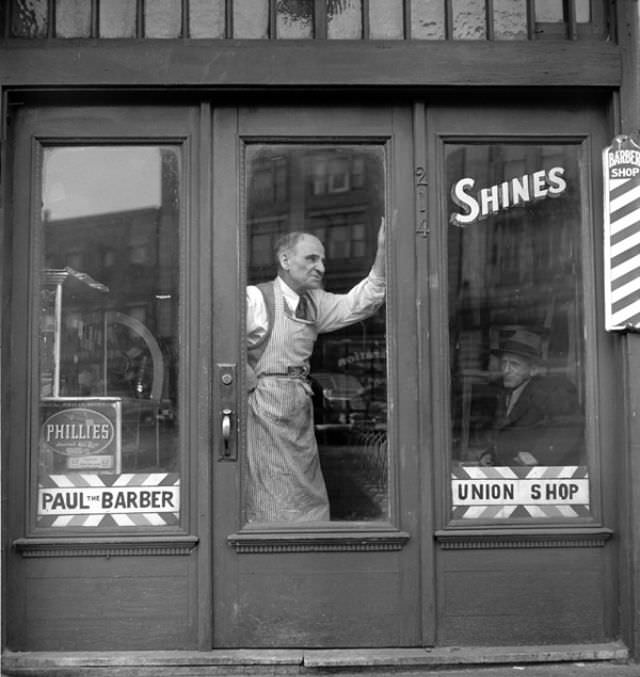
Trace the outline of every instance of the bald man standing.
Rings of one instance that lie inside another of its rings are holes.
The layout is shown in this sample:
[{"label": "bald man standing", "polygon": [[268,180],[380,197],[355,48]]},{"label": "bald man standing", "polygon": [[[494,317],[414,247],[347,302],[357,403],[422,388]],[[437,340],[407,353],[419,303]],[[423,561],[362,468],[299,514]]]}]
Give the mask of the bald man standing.
[{"label": "bald man standing", "polygon": [[382,305],[385,295],[385,230],[383,221],[379,230],[375,262],[369,275],[346,294],[335,294],[324,291],[322,286],[325,269],[325,252],[321,241],[310,233],[294,232],[283,236],[276,245],[278,275],[271,283],[247,287],[247,324],[248,356],[251,378],[248,406],[247,439],[247,474],[244,489],[245,515],[248,522],[326,521],[330,519],[329,503],[320,465],[313,418],[312,391],[308,379],[310,358],[318,335],[340,329],[370,317]]}]

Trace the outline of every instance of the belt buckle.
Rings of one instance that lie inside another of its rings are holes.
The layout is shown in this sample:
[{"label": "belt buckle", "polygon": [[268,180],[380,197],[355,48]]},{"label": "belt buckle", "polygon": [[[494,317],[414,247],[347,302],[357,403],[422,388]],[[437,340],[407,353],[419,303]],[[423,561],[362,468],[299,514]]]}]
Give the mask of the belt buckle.
[{"label": "belt buckle", "polygon": [[306,371],[307,371],[305,366],[287,366],[287,376],[295,378],[304,378],[306,375]]}]

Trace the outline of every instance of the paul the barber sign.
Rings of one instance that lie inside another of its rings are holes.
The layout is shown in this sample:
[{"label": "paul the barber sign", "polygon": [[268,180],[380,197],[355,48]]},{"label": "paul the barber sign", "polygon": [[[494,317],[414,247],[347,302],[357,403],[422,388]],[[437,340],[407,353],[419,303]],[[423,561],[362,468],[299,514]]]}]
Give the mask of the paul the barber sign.
[{"label": "paul the barber sign", "polygon": [[612,145],[606,148],[603,154],[604,198],[604,267],[605,289],[605,330],[640,330],[640,147],[630,137],[622,135],[614,139]]}]

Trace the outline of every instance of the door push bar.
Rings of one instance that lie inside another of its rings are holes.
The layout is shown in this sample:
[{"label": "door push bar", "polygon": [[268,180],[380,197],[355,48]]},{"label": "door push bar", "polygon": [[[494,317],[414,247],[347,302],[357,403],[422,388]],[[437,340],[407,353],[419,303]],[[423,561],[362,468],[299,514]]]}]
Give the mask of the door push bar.
[{"label": "door push bar", "polygon": [[216,382],[218,386],[219,403],[220,407],[218,417],[221,443],[218,457],[220,461],[237,461],[238,431],[238,423],[237,416],[234,410],[236,406],[236,384],[237,370],[235,364],[216,364]]}]

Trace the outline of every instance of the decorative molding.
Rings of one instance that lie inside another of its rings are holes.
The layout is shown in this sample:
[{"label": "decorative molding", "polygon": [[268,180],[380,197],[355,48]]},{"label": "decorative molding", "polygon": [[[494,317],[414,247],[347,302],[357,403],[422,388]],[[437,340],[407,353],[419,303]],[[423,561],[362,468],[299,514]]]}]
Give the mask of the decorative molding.
[{"label": "decorative molding", "polygon": [[577,529],[559,530],[496,530],[476,531],[466,530],[436,531],[435,538],[443,550],[480,549],[500,549],[553,548],[590,548],[603,547],[613,534],[612,530],[604,528]]},{"label": "decorative molding", "polygon": [[232,534],[227,539],[229,544],[240,554],[273,553],[326,552],[355,552],[398,551],[402,549],[411,537],[407,532],[391,531],[361,532],[356,531],[325,533],[302,532],[249,531]]},{"label": "decorative molding", "polygon": [[199,540],[197,536],[178,536],[174,537],[143,539],[133,539],[93,540],[89,538],[66,539],[40,538],[26,538],[16,539],[13,543],[13,547],[25,558],[78,557],[95,557],[146,556],[180,556],[189,555],[198,544]]}]

